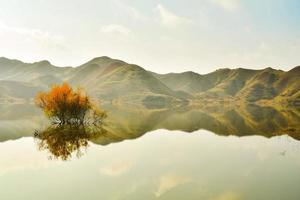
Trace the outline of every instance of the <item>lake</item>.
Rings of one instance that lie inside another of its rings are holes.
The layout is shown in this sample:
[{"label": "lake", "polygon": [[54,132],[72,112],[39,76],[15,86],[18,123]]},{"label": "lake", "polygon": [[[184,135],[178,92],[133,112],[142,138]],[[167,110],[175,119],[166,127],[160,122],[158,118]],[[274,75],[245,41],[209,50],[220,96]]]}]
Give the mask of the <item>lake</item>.
[{"label": "lake", "polygon": [[75,133],[63,135],[58,133],[57,129],[44,137],[35,137],[35,131],[48,130],[49,125],[42,113],[31,105],[1,105],[0,110],[0,198],[6,200],[13,200],[54,199],[59,200],[72,199],[76,200],[83,199],[95,200],[102,199],[140,199],[194,199],[223,200],[256,199],[280,199],[298,200],[300,196],[300,128],[300,112],[298,108],[264,107],[256,105],[230,106],[198,108],[190,108],[184,107],[160,109],[147,109],[137,106],[116,106],[108,105],[104,106],[108,116],[103,126],[105,131],[91,136],[79,135]]}]

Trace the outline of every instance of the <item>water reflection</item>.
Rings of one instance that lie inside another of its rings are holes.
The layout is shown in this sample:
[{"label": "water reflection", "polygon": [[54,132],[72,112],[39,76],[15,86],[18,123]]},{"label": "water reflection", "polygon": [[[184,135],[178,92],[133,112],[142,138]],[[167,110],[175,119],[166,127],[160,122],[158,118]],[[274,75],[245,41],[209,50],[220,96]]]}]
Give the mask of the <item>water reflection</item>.
[{"label": "water reflection", "polygon": [[[300,140],[300,109],[295,107],[281,107],[280,105],[272,106],[261,106],[253,104],[209,106],[204,107],[188,106],[172,108],[148,109],[144,107],[135,105],[122,105],[114,106],[110,105],[102,105],[108,115],[103,126],[107,132],[100,134],[88,139],[94,143],[102,145],[106,145],[128,139],[134,139],[140,137],[146,133],[157,129],[178,130],[186,132],[192,132],[203,129],[222,136],[234,135],[238,136],[259,135],[269,138],[275,136],[287,134],[295,139]],[[20,110],[20,104],[16,108],[13,106],[0,106],[0,141],[4,141],[12,139],[17,139],[26,136],[32,136],[33,130],[40,130],[49,121],[40,117],[44,115],[32,106],[32,112],[30,112],[30,106],[26,106],[26,115],[13,114],[15,109]],[[8,112],[9,119],[4,119]],[[56,130],[57,132],[62,130]]]},{"label": "water reflection", "polygon": [[84,153],[89,144],[89,141],[94,138],[96,138],[105,133],[105,129],[100,126],[87,126],[83,125],[79,126],[70,125],[56,126],[53,125],[48,127],[42,131],[36,131],[34,134],[35,140],[37,144],[39,150],[46,150],[50,152],[50,159],[56,159],[67,160],[71,158],[71,156],[75,153],[76,157],[81,157]]},{"label": "water reflection", "polygon": [[[192,132],[203,129],[210,131],[218,135],[228,136],[233,135],[239,136],[260,135],[266,137],[270,137],[287,134],[300,141],[300,112],[297,108],[291,107],[281,107],[261,106],[253,104],[246,104],[238,106],[220,106],[204,107],[200,108],[196,107],[181,107],[170,109],[164,109],[152,110],[127,106],[126,108],[122,106],[118,107],[111,106],[106,108],[108,110],[107,129],[116,136],[116,140],[110,142],[117,142],[126,139],[132,139],[137,138],[148,132],[159,129],[176,130],[180,130],[186,132]],[[105,144],[100,139],[94,143]]]},{"label": "water reflection", "polygon": [[[41,119],[42,113],[26,111],[26,116],[14,112],[13,107],[0,108],[0,141],[15,140],[1,143],[0,148],[0,196],[6,199],[35,199],[56,200],[72,199],[76,200],[85,199],[173,199],[285,199],[298,200],[300,195],[298,187],[300,183],[300,156],[299,152],[300,138],[300,110],[296,108],[263,106],[249,104],[247,105],[202,107],[187,107],[148,109],[143,107],[126,105],[118,106],[106,105],[105,109],[108,115],[101,127],[79,126],[49,126]],[[74,162],[61,162],[76,156],[80,158],[86,151],[88,147],[88,154]],[[33,145],[32,137],[35,129],[40,130],[34,135],[35,145]],[[22,185],[22,190],[16,191],[16,185]],[[55,161],[48,161],[47,155],[51,156]],[[127,143],[121,141],[138,138]],[[5,113],[9,113],[9,119],[5,119]],[[232,135],[239,137],[222,137]],[[41,150],[36,152],[36,146]],[[197,131],[191,135],[187,133]],[[18,140],[14,139],[28,136]],[[44,125],[47,129],[40,128]],[[156,129],[167,129],[171,131]],[[104,147],[98,145],[109,145]]]}]

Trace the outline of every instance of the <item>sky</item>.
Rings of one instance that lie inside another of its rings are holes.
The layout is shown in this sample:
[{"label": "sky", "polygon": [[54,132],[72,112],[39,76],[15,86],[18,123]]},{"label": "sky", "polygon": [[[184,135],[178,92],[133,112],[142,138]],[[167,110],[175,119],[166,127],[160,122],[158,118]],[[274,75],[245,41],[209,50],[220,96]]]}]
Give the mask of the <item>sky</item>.
[{"label": "sky", "polygon": [[146,69],[159,73],[193,71],[204,74],[211,72],[219,68],[244,68],[259,69],[267,67],[288,70],[300,64],[300,0],[294,0],[137,0],[25,0],[0,0],[0,56],[21,60],[25,62],[33,62],[41,60],[48,60],[53,64],[59,66],[79,66],[95,57],[107,56],[140,65]]}]

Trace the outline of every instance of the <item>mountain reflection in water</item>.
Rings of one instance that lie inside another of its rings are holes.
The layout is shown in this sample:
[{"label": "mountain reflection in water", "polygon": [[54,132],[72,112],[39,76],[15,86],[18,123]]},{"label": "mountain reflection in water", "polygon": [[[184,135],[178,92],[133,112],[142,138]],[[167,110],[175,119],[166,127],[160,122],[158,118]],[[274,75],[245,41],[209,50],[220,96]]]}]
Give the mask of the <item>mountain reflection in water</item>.
[{"label": "mountain reflection in water", "polygon": [[[6,105],[0,106],[0,199],[23,200],[41,199],[45,200],[86,199],[92,200],[105,199],[109,200],[120,199],[126,200],[139,199],[166,199],[179,200],[183,199],[194,200],[202,199],[215,200],[225,199],[238,200],[242,199],[249,200],[281,199],[298,200],[300,195],[299,189],[300,181],[300,109],[293,107],[264,107],[253,104],[236,106],[220,106],[157,108],[147,109],[141,106],[119,105],[103,105],[108,115],[101,127],[87,126],[49,126],[49,121],[41,112],[32,105]],[[48,156],[53,159],[49,161]]]},{"label": "mountain reflection in water", "polygon": [[[269,137],[287,134],[297,140],[300,140],[300,109],[293,107],[264,107],[253,104],[246,104],[239,106],[208,106],[204,108],[190,107],[182,107],[159,109],[147,109],[141,106],[119,105],[121,106],[104,105],[104,108],[107,112],[108,116],[102,128],[101,134],[86,135],[86,129],[72,130],[68,129],[64,130],[58,128],[48,127],[48,121],[33,105],[12,105],[0,106],[0,141],[10,140],[28,136],[32,136],[35,130],[45,130],[45,136],[40,138],[46,142],[48,138],[52,140],[48,145],[57,145],[53,139],[60,137],[59,140],[68,139],[67,143],[79,145],[71,139],[87,140],[96,144],[105,145],[125,140],[138,138],[148,132],[159,129],[176,130],[180,130],[186,132],[191,132],[202,129],[207,130],[216,134],[225,136],[232,135],[240,136],[255,135],[260,135],[265,137]],[[73,138],[66,137],[69,131],[74,133],[84,132]],[[24,110],[22,115],[18,114],[20,109]],[[66,149],[61,149],[61,151],[69,151]]]}]

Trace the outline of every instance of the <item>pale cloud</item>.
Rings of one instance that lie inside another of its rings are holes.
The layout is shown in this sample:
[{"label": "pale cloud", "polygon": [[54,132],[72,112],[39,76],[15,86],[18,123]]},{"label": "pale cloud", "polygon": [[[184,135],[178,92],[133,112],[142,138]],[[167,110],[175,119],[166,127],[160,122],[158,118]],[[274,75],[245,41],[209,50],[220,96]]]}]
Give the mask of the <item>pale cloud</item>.
[{"label": "pale cloud", "polygon": [[233,11],[238,9],[240,5],[240,1],[238,0],[211,0],[212,2],[221,7],[227,10],[232,11]]},{"label": "pale cloud", "polygon": [[[255,6],[244,6],[245,2],[240,0],[207,0],[201,1],[193,0],[189,5],[181,6],[182,1],[171,1],[167,3],[120,0],[111,0],[104,7],[102,1],[95,1],[95,5],[86,4],[82,1],[78,1],[78,6],[72,6],[64,12],[58,12],[60,21],[52,20],[51,11],[46,7],[55,7],[54,1],[45,1],[43,5],[37,4],[35,9],[31,6],[17,6],[11,1],[3,1],[0,7],[5,9],[0,18],[6,21],[0,25],[0,55],[29,62],[44,59],[50,60],[57,65],[71,65],[76,66],[81,64],[91,57],[105,55],[143,66],[149,70],[161,73],[189,71],[195,71],[201,73],[208,73],[221,66],[236,67],[250,67],[257,70],[263,66],[280,67],[284,70],[288,70],[299,64],[299,53],[300,46],[297,22],[291,18],[281,18],[276,14],[282,8],[276,3],[270,5],[270,19],[280,22],[276,27],[257,17],[264,14],[264,9],[255,9]],[[77,17],[76,26],[69,27],[71,19]],[[238,12],[239,18],[232,21],[232,15]],[[32,13],[25,18],[21,13],[26,11]],[[290,2],[284,3],[284,8],[289,8]],[[266,45],[257,44],[260,40],[264,40]],[[284,24],[292,24],[289,30]],[[81,12],[89,8],[90,13]],[[249,21],[249,15],[256,16]],[[213,7],[223,12],[217,12]],[[229,42],[232,38],[236,42]],[[273,34],[278,32],[282,34]]]},{"label": "pale cloud", "polygon": [[171,27],[176,27],[182,25],[191,24],[192,22],[192,20],[184,17],[179,16],[174,13],[163,6],[164,5],[158,4],[157,7],[158,12],[159,12],[161,23],[166,26]]},{"label": "pale cloud", "polygon": [[0,43],[2,48],[0,48],[0,55],[3,56],[12,58],[22,60],[26,62],[34,62],[38,60],[47,59],[60,60],[64,60],[66,55],[70,53],[73,49],[70,48],[71,43],[66,40],[64,36],[56,34],[46,30],[37,28],[30,28],[25,26],[15,25],[9,24],[4,21],[0,21]]},{"label": "pale cloud", "polygon": [[47,31],[45,31],[37,29],[32,29],[24,27],[11,26],[2,21],[0,21],[0,34],[4,35],[6,39],[4,40],[8,41],[12,41],[15,42],[19,40],[23,40],[33,45],[37,45],[41,47],[42,48],[50,48],[61,49],[65,49],[66,47],[64,39],[62,36],[52,34]]},{"label": "pale cloud", "polygon": [[109,34],[125,35],[129,35],[131,32],[132,31],[128,28],[122,25],[116,24],[109,24],[101,27],[101,32]]},{"label": "pale cloud", "polygon": [[110,165],[100,168],[100,170],[99,170],[101,174],[109,176],[119,176],[126,173],[127,172],[131,169],[134,163],[133,161],[128,160],[126,161],[125,161],[114,163]]},{"label": "pale cloud", "polygon": [[113,0],[114,4],[124,12],[126,13],[131,17],[135,19],[140,20],[144,19],[145,17],[141,12],[134,7],[124,3],[125,2],[123,2],[119,0]]},{"label": "pale cloud", "polygon": [[245,25],[244,30],[246,33],[251,33],[252,32],[252,28],[250,26],[246,26]]},{"label": "pale cloud", "polygon": [[158,189],[157,190],[155,193],[156,197],[158,197],[162,195],[172,189],[176,187],[187,183],[191,181],[190,178],[184,176],[180,176],[175,174],[168,174],[163,176],[162,176],[159,181]]}]

